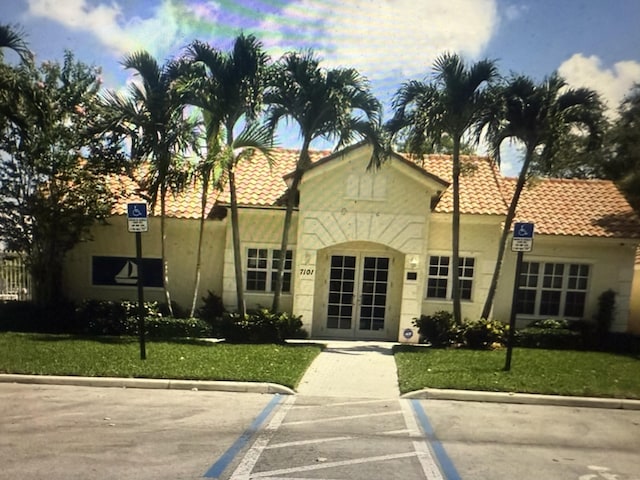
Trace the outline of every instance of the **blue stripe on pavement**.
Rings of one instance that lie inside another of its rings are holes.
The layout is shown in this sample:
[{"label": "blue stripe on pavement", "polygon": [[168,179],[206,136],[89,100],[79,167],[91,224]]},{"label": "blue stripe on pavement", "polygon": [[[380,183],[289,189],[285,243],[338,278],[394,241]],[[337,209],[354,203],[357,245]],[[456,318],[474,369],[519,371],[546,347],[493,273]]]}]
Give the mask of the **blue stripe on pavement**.
[{"label": "blue stripe on pavement", "polygon": [[276,394],[270,402],[256,418],[248,428],[234,443],[209,469],[203,476],[205,478],[219,478],[224,471],[233,460],[238,453],[247,443],[254,433],[258,430],[261,425],[281,400],[281,396]]},{"label": "blue stripe on pavement", "polygon": [[441,443],[437,438],[425,412],[419,400],[413,399],[411,402],[417,417],[434,453],[439,464],[442,472],[446,480],[460,480],[460,477],[453,463]]}]

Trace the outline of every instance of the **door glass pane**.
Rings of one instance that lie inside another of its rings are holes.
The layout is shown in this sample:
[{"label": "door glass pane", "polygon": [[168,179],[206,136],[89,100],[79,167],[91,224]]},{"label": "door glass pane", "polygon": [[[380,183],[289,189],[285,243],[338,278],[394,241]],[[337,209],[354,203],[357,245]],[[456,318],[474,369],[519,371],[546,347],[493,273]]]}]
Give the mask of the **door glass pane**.
[{"label": "door glass pane", "polygon": [[355,284],[355,271],[356,257],[335,255],[331,257],[331,262],[327,312],[327,328],[332,329],[351,329],[353,312],[353,304]]},{"label": "door glass pane", "polygon": [[383,330],[384,326],[386,306],[386,297],[388,277],[389,259],[385,257],[364,257],[363,268],[362,298],[359,313],[359,329],[371,331]]}]

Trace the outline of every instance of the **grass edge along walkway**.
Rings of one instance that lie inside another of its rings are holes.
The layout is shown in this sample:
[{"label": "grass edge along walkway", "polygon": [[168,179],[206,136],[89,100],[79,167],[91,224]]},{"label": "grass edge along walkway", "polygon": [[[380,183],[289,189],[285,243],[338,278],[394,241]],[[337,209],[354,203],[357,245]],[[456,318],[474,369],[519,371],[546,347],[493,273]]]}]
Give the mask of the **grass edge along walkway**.
[{"label": "grass edge along walkway", "polygon": [[418,346],[403,346],[395,347],[394,356],[397,364],[400,390],[402,394],[426,388],[472,390],[496,392],[536,393],[540,394],[640,399],[640,356],[601,352],[515,348],[511,372],[503,371],[506,350],[487,351],[460,349],[436,349]]},{"label": "grass edge along walkway", "polygon": [[199,340],[151,340],[147,342],[147,360],[140,360],[138,339],[134,337],[83,337],[67,335],[8,333],[0,333],[0,373],[137,378],[155,378],[193,380],[213,380],[273,383],[295,388],[310,364],[323,348],[316,344],[262,344],[258,345],[215,343]]}]

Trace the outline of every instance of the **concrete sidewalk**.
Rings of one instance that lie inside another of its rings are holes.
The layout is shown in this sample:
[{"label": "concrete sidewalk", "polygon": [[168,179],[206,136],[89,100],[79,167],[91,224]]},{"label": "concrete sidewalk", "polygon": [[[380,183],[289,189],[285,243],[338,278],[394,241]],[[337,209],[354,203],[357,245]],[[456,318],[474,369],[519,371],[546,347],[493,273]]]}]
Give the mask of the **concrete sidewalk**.
[{"label": "concrete sidewalk", "polygon": [[395,344],[390,342],[350,341],[328,341],[319,341],[327,345],[325,349],[313,362],[301,380],[297,389],[298,395],[352,398],[398,398],[400,394],[398,384],[397,371],[392,349]]}]

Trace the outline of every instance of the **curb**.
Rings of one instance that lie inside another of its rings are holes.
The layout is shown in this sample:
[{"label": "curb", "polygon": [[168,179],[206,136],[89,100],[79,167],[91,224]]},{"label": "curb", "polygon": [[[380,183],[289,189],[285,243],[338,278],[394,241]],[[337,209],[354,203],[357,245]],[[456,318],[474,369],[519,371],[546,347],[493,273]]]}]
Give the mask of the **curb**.
[{"label": "curb", "polygon": [[547,406],[557,406],[578,407],[611,409],[640,410],[640,400],[621,399],[615,398],[581,397],[504,392],[469,391],[463,390],[435,389],[427,388],[401,395],[401,398],[410,399],[449,400],[503,403],[536,405]]},{"label": "curb", "polygon": [[272,383],[258,382],[206,381],[188,380],[160,379],[134,378],[100,377],[62,376],[27,375],[8,374],[0,374],[0,383],[12,383],[100,387],[133,388],[185,390],[239,392],[271,394],[294,395],[295,391],[282,385]]}]

